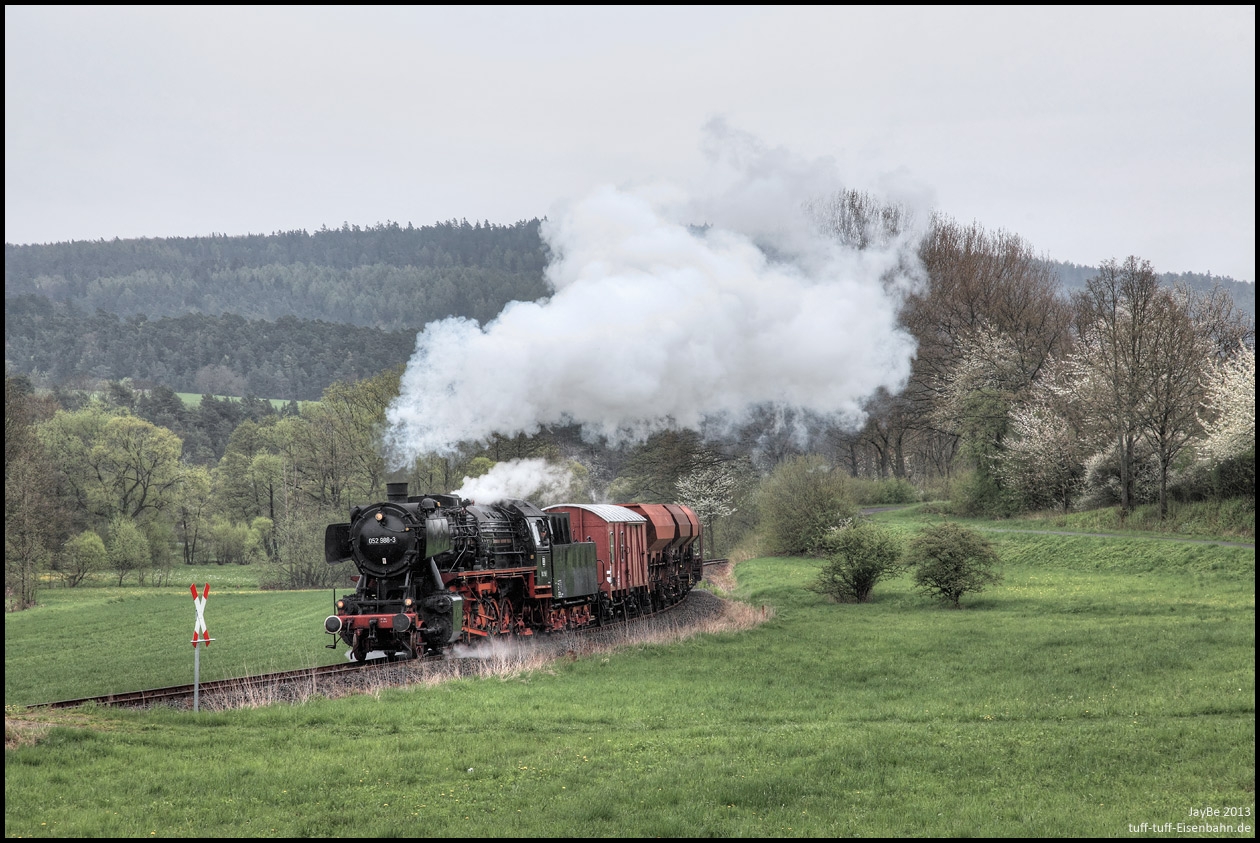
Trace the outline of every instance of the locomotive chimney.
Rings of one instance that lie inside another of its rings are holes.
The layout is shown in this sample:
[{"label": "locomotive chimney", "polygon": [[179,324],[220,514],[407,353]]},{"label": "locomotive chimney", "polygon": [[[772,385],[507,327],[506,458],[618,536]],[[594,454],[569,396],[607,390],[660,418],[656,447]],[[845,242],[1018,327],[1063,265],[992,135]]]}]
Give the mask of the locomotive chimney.
[{"label": "locomotive chimney", "polygon": [[405,502],[408,497],[408,482],[397,482],[395,483],[387,483],[386,486],[387,497],[389,501],[398,501]]}]

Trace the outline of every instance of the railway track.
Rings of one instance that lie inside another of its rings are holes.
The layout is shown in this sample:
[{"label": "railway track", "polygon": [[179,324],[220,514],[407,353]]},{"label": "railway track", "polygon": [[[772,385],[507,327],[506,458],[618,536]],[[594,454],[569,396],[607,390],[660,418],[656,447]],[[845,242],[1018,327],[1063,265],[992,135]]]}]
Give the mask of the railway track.
[{"label": "railway track", "polygon": [[[476,674],[475,667],[485,662],[486,655],[445,656],[403,660],[373,659],[243,677],[201,682],[198,691],[204,704],[223,699],[246,701],[253,699],[276,701],[329,692],[334,689],[364,689],[386,685],[402,685],[433,676]],[[194,696],[194,684],[116,693],[28,705],[30,710],[70,708],[90,704],[111,707],[147,708],[157,706],[192,708]],[[531,639],[515,637],[496,639],[480,647],[492,648],[495,640],[514,644],[523,650],[543,646],[557,654],[573,651],[576,640],[621,634],[633,625],[663,618],[708,598],[697,598],[694,590],[678,603],[652,614],[595,627]]]},{"label": "railway track", "polygon": [[[375,661],[353,662],[252,676],[202,682],[199,686],[200,693],[206,695],[230,693],[243,694],[294,682],[315,681],[320,678],[369,668],[375,665]],[[191,704],[194,694],[194,684],[187,684],[162,688],[107,694],[90,697],[29,705],[30,709],[53,708],[69,708],[91,703],[114,707],[150,707],[156,705],[178,705],[186,701]]]}]

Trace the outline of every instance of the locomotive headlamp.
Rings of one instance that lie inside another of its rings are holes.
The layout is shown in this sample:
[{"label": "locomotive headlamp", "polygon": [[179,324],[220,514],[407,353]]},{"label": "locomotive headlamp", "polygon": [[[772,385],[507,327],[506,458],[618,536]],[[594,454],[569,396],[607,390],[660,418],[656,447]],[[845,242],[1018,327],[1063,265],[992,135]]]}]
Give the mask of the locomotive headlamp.
[{"label": "locomotive headlamp", "polygon": [[376,520],[379,522],[384,520],[384,516],[383,512],[377,512],[375,516]]},{"label": "locomotive headlamp", "polygon": [[345,600],[337,600],[336,606],[338,610],[345,610]]},{"label": "locomotive headlamp", "polygon": [[409,608],[413,606],[413,602],[414,602],[412,598],[409,597],[404,600],[404,605]]}]

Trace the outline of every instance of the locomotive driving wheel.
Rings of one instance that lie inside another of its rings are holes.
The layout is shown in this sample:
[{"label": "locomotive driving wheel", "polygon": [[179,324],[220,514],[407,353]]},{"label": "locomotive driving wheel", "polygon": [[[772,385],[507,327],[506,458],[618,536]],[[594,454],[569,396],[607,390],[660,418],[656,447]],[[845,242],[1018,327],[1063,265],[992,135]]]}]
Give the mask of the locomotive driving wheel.
[{"label": "locomotive driving wheel", "polygon": [[500,600],[498,605],[499,621],[499,630],[502,634],[509,635],[513,634],[516,621],[516,614],[508,596],[504,595]]},{"label": "locomotive driving wheel", "polygon": [[494,636],[500,634],[501,618],[499,604],[493,595],[486,595],[478,600],[478,626],[489,636]]}]

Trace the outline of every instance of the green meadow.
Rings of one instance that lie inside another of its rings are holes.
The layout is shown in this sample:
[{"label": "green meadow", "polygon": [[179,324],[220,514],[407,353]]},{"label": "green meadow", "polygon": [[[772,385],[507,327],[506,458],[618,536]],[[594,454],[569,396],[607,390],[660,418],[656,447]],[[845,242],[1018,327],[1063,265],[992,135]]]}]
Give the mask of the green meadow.
[{"label": "green meadow", "polygon": [[[761,626],[660,645],[641,644],[499,675],[222,712],[80,710],[32,713],[17,708],[27,703],[191,681],[192,600],[186,588],[45,590],[40,607],[6,618],[6,835],[71,836],[1128,836],[1143,824],[1202,825],[1190,811],[1212,808],[1246,814],[1212,822],[1255,826],[1254,549],[1156,540],[991,532],[1004,563],[1004,582],[950,610],[916,593],[908,575],[879,584],[871,604],[837,605],[806,589],[821,563],[806,559],[757,559],[737,565],[733,598],[768,610]],[[258,592],[242,568],[239,582],[213,583],[206,617],[216,641],[201,663],[209,678],[338,660],[319,629],[331,596],[323,592]],[[927,517],[903,512],[881,517],[907,534]]]},{"label": "green meadow", "polygon": [[[177,392],[176,395],[187,409],[197,409],[200,405],[203,395],[199,393]],[[266,400],[278,411],[283,410],[290,402],[284,399],[271,398]],[[228,400],[237,401],[241,400],[239,396],[231,396],[215,395],[214,398],[221,401]],[[309,404],[314,402],[305,401],[298,404]]]}]

